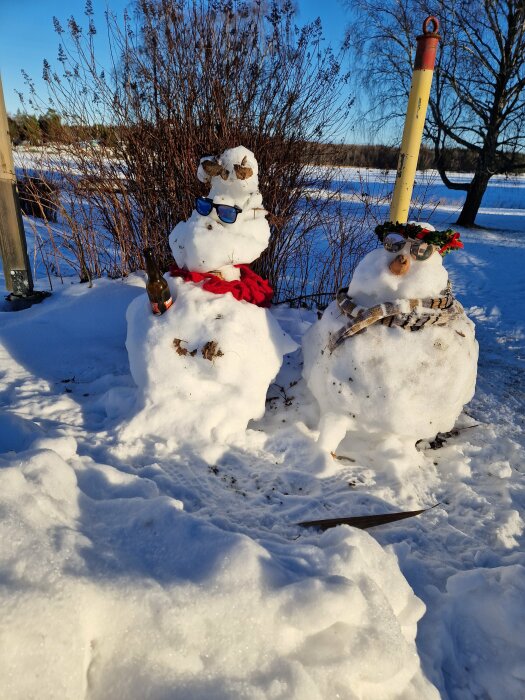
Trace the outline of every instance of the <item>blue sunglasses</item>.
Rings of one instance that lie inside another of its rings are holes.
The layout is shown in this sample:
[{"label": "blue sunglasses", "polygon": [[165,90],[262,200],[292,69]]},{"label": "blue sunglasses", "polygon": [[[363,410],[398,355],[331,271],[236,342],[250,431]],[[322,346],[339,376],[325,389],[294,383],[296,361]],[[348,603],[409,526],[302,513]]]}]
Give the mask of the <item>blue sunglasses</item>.
[{"label": "blue sunglasses", "polygon": [[212,199],[200,196],[196,198],[195,205],[197,212],[201,215],[206,216],[210,214],[213,208],[215,208],[219,219],[224,223],[231,224],[235,222],[238,214],[242,212],[242,209],[235,205],[234,206],[214,203]]}]

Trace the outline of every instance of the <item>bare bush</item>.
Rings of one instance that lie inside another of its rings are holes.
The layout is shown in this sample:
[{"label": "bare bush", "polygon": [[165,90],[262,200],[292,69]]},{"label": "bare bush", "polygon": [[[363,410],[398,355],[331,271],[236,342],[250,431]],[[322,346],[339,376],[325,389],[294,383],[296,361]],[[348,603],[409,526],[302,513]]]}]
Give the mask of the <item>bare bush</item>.
[{"label": "bare bush", "polygon": [[[83,279],[102,274],[123,275],[142,267],[142,248],[151,246],[165,269],[171,260],[166,238],[175,224],[190,215],[196,195],[204,193],[195,176],[199,157],[242,144],[254,152],[260,164],[260,185],[272,230],[269,248],[255,266],[271,282],[279,298],[333,291],[355,256],[366,246],[363,229],[356,217],[346,217],[332,168],[309,169],[309,154],[323,141],[330,142],[346,120],[349,107],[342,64],[347,46],[336,56],[330,48],[323,48],[320,22],[296,29],[291,4],[192,0],[137,0],[134,18],[125,13],[121,21],[108,12],[105,21],[113,63],[109,70],[102,69],[97,60],[94,38],[97,31],[90,2],[86,3],[87,28],[70,18],[66,31],[55,18],[55,28],[61,38],[57,71],[45,60],[44,70],[53,109],[61,115],[60,156],[54,163],[63,185],[61,220],[71,223],[74,234],[69,242]],[[38,98],[29,80],[31,107],[38,107]],[[323,190],[330,195],[312,200],[310,190]],[[103,139],[93,138],[97,128],[106,135]]]}]

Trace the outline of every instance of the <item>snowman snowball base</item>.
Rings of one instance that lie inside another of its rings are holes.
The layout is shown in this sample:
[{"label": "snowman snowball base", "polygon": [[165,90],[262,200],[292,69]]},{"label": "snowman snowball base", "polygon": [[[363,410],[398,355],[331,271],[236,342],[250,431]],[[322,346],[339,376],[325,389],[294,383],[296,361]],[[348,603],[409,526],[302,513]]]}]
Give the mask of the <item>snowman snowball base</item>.
[{"label": "snowman snowball base", "polygon": [[226,443],[245,431],[250,420],[260,418],[264,414],[267,389],[281,367],[284,354],[296,349],[296,345],[284,332],[268,310],[243,301],[238,301],[229,294],[213,294],[192,283],[185,283],[181,279],[167,278],[175,303],[168,312],[158,318],[149,313],[146,299],[141,295],[131,303],[127,313],[128,333],[126,342],[132,376],[139,389],[141,416],[126,427],[126,439],[139,439],[146,426],[148,434],[157,436],[168,443],[199,442],[213,442]]},{"label": "snowman snowball base", "polygon": [[[303,339],[304,377],[320,408],[319,444],[322,449],[334,453],[348,432],[360,443],[363,437],[377,450],[396,455],[397,461],[414,462],[416,441],[452,429],[464,406],[474,395],[477,366],[478,349],[473,325],[457,302],[443,325],[436,324],[424,325],[414,332],[395,324],[372,323],[361,331],[335,344],[348,320],[336,300],[326,309],[321,319],[308,330]],[[412,308],[408,300],[442,299],[448,283],[448,274],[437,250],[425,261],[409,261],[407,269],[402,271],[393,263],[407,257],[378,248],[367,255],[357,267],[347,292],[353,303],[366,309],[389,304],[396,306],[413,320],[440,313],[418,305]]]}]

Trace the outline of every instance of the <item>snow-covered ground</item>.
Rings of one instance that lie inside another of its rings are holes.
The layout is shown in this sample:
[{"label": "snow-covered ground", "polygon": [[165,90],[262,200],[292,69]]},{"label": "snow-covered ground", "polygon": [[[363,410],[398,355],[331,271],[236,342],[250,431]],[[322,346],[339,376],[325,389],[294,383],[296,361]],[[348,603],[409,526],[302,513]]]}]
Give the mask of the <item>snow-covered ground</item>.
[{"label": "snow-covered ground", "polygon": [[[377,700],[381,699],[520,700],[525,696],[525,557],[523,553],[525,358],[525,218],[517,207],[496,206],[498,227],[463,233],[466,248],[445,258],[457,295],[475,322],[481,351],[476,394],[457,424],[459,432],[436,451],[426,445],[424,466],[402,481],[373,461],[356,462],[348,441],[337,474],[320,479],[325,458],[315,444],[318,408],[301,378],[301,351],[286,356],[282,371],[268,392],[266,415],[234,443],[202,449],[177,431],[177,406],[169,441],[148,439],[147,422],[139,449],[120,440],[122,430],[133,416],[135,395],[126,349],[126,308],[144,289],[144,277],[138,274],[122,281],[95,280],[92,288],[69,280],[40,305],[16,313],[0,312],[0,615],[0,697],[10,700],[225,699]],[[324,533],[296,526],[303,520],[428,507],[439,505],[420,516],[365,532],[342,526]],[[297,342],[317,316],[312,312],[279,306],[271,313]],[[432,220],[439,226],[452,214],[438,207]]]}]

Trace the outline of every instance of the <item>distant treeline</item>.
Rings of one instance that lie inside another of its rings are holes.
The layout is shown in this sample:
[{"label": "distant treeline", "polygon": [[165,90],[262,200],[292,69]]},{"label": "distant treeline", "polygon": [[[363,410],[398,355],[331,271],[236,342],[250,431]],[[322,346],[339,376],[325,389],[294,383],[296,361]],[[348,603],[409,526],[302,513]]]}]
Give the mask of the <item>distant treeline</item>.
[{"label": "distant treeline", "polygon": [[[328,144],[319,145],[313,157],[315,164],[324,165],[364,167],[393,170],[397,168],[399,148],[381,145]],[[477,154],[465,149],[453,148],[445,150],[442,156],[442,164],[445,170],[452,172],[473,172],[476,164]],[[436,167],[434,151],[428,147],[422,146],[419,154],[418,165],[419,170],[431,169]],[[523,166],[522,170],[512,172],[525,172],[525,153],[522,157]]]},{"label": "distant treeline", "polygon": [[67,143],[83,141],[97,141],[103,145],[110,146],[114,143],[118,135],[116,128],[110,126],[98,124],[78,127],[66,125],[62,123],[60,115],[50,108],[45,114],[38,116],[18,112],[14,117],[8,116],[8,122],[11,139],[14,145],[25,144],[35,146],[51,143]]},{"label": "distant treeline", "polygon": [[[34,145],[57,142],[75,142],[96,141],[105,146],[111,146],[118,138],[118,128],[105,125],[96,125],[77,127],[71,126],[65,127],[61,122],[60,116],[51,109],[46,114],[38,116],[19,113],[14,117],[8,117],[9,129],[13,145],[27,144]],[[385,145],[335,144],[318,144],[317,147],[305,149],[308,154],[309,163],[319,165],[346,166],[392,170],[397,168],[399,148]],[[450,172],[474,172],[477,154],[466,149],[452,148],[446,150],[442,156],[443,167]],[[436,167],[434,151],[422,145],[418,161],[418,169],[423,170],[431,169]],[[525,154],[523,154],[523,169],[515,172],[525,172]]]}]

